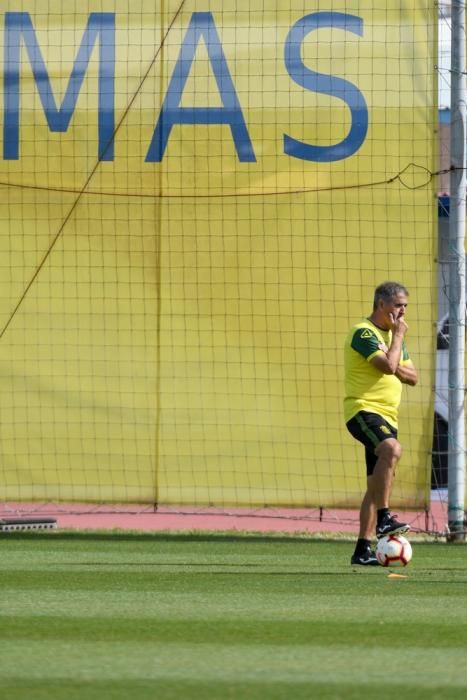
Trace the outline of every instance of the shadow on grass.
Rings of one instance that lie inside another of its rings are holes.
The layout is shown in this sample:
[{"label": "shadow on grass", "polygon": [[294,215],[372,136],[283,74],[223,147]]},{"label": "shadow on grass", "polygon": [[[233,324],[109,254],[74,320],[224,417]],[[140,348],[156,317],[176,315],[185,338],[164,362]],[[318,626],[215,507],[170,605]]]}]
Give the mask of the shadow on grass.
[{"label": "shadow on grass", "polygon": [[331,542],[336,543],[348,544],[349,540],[356,539],[352,537],[347,540],[330,535],[328,539],[322,535],[318,537],[304,533],[303,535],[278,533],[260,533],[247,531],[235,533],[228,532],[198,531],[193,532],[161,531],[154,532],[122,531],[117,529],[109,531],[96,530],[51,530],[47,532],[41,531],[16,531],[4,533],[0,533],[0,540],[24,540],[47,541],[53,540],[66,541],[72,540],[79,541],[99,541],[106,542],[110,541],[149,542],[197,542],[244,543],[245,541],[262,543],[273,542],[297,542],[306,543],[311,542],[325,546]]}]

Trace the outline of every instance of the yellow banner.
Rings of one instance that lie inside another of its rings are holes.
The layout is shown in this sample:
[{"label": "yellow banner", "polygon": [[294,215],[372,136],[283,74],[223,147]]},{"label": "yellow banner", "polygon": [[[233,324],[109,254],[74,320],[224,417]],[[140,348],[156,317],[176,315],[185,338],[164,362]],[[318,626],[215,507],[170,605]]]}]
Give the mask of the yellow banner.
[{"label": "yellow banner", "polygon": [[363,453],[346,432],[343,416],[343,341],[350,326],[371,312],[373,288],[384,279],[398,279],[410,289],[408,347],[421,376],[419,386],[404,391],[399,433],[404,449],[392,505],[420,508],[429,491],[436,298],[434,263],[435,218],[433,181],[436,104],[434,69],[436,9],[425,2],[387,0],[383,10],[368,2],[286,2],[282,0],[191,1],[167,0],[160,8],[144,0],[106,0],[63,4],[62,0],[4,2],[2,95],[0,332],[1,392],[0,486],[3,498],[196,504],[357,506],[366,480]]}]

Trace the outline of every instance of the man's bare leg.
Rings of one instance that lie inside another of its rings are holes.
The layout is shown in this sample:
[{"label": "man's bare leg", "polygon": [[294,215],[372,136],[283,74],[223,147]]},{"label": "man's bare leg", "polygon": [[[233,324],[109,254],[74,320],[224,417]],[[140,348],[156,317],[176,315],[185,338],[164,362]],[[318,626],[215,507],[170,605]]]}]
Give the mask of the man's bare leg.
[{"label": "man's bare leg", "polygon": [[373,500],[371,484],[372,476],[367,477],[367,490],[362,501],[360,511],[360,520],[359,539],[371,540],[374,534],[376,526],[376,508]]},{"label": "man's bare leg", "polygon": [[373,537],[375,530],[377,519],[377,511],[384,508],[389,508],[390,498],[396,467],[401,455],[401,447],[399,442],[395,438],[390,438],[379,444],[375,451],[378,458],[372,475],[367,477],[367,490],[362,501],[360,512],[360,523],[359,538],[369,540]]}]

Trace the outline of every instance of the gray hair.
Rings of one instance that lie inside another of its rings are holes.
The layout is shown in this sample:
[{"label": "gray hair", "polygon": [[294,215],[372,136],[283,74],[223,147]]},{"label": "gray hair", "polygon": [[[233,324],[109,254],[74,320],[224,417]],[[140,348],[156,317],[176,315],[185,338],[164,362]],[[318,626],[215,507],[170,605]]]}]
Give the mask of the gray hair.
[{"label": "gray hair", "polygon": [[409,293],[406,287],[400,283],[391,281],[388,281],[381,284],[375,289],[373,309],[376,310],[381,299],[388,304],[397,295],[401,293],[408,297]]}]

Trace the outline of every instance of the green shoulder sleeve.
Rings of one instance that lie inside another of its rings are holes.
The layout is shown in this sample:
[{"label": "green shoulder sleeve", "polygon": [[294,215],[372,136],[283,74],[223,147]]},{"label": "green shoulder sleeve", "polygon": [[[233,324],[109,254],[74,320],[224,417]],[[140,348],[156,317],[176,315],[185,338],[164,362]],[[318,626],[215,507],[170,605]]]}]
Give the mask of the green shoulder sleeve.
[{"label": "green shoulder sleeve", "polygon": [[401,358],[402,362],[404,362],[410,360],[410,357],[406,346],[405,341],[403,341],[402,348]]},{"label": "green shoulder sleeve", "polygon": [[379,350],[380,340],[373,330],[363,327],[365,328],[359,328],[355,331],[351,341],[351,347],[365,358],[367,358]]}]

